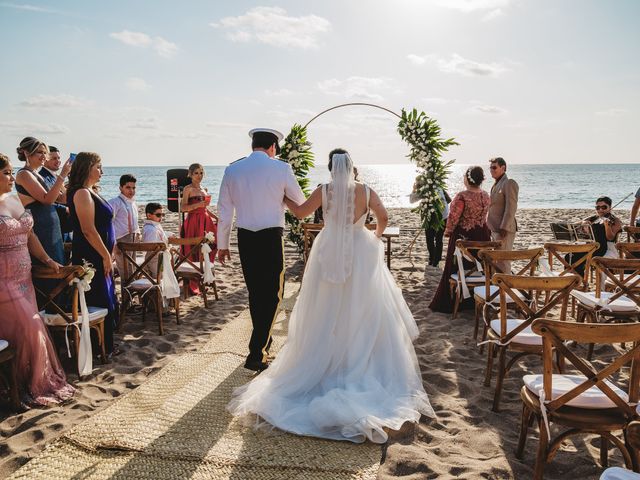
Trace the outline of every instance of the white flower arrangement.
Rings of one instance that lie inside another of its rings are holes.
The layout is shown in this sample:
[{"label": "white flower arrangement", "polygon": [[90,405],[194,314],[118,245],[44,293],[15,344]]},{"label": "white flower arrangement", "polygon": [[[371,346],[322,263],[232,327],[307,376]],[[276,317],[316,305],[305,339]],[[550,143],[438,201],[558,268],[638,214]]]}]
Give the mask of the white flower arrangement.
[{"label": "white flower arrangement", "polygon": [[215,236],[213,232],[209,231],[204,236],[205,241],[210,244],[216,243],[215,242]]}]

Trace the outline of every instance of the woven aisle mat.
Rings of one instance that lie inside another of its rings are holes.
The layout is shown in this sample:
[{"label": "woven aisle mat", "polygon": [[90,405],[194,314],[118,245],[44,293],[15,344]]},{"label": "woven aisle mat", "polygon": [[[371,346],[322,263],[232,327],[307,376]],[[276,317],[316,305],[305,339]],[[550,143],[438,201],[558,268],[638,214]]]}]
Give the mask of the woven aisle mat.
[{"label": "woven aisle mat", "polygon": [[[185,478],[238,479],[372,479],[376,477],[381,457],[380,447],[369,443],[361,445],[296,436],[281,432],[266,433],[248,428],[225,410],[233,389],[251,380],[252,374],[242,367],[251,324],[247,310],[220,330],[199,352],[184,354],[168,365],[149,380],[105,409],[74,428],[15,473],[11,478],[97,478],[151,478],[156,479]],[[279,349],[285,338],[289,311],[298,290],[291,286],[285,293],[288,297],[273,329],[274,339],[272,350]]]}]

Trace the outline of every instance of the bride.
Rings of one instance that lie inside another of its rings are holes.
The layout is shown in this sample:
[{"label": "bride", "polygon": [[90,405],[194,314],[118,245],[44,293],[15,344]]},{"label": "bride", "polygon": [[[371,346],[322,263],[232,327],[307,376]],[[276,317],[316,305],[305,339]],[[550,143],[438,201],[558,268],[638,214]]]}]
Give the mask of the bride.
[{"label": "bride", "polygon": [[[398,430],[405,421],[417,422],[422,414],[435,417],[424,389],[412,340],[418,336],[418,328],[399,289],[385,264],[380,238],[387,223],[387,213],[377,194],[365,185],[354,181],[352,160],[346,151],[338,149],[330,153],[331,183],[318,187],[304,204],[298,206],[286,198],[287,207],[299,218],[305,218],[322,205],[326,225],[314,241],[297,302],[291,314],[287,342],[269,368],[247,384],[236,389],[227,409],[236,416],[250,415],[259,427],[274,427],[297,434],[336,440],[386,442],[388,437],[384,428]],[[369,209],[373,210],[378,222],[375,234],[364,226]]]}]

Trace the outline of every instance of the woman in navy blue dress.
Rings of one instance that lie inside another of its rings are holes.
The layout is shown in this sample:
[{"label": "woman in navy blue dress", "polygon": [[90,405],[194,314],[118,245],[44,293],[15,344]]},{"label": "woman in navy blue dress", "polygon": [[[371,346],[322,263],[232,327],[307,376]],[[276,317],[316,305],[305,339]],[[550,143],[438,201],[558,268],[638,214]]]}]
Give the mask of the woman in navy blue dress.
[{"label": "woman in navy blue dress", "polygon": [[115,233],[113,225],[113,209],[106,200],[92,190],[102,176],[101,159],[97,153],[82,152],[77,154],[70,172],[67,197],[73,234],[72,249],[72,264],[81,266],[84,261],[91,263],[96,270],[90,289],[86,295],[88,305],[109,309],[109,314],[105,320],[105,346],[108,354],[114,353],[113,332],[118,320],[118,305],[112,271],[112,256],[115,243]]}]

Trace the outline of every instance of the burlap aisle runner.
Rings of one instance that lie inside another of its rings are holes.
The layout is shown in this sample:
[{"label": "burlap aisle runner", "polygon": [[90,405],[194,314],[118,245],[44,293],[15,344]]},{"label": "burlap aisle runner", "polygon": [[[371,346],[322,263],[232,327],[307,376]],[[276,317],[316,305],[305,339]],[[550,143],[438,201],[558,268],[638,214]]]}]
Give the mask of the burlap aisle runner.
[{"label": "burlap aisle runner", "polygon": [[[61,479],[66,478],[138,478],[161,479],[187,478],[236,479],[372,479],[376,477],[381,456],[380,447],[369,443],[360,445],[295,436],[281,432],[273,433],[257,432],[243,425],[225,410],[233,388],[248,382],[252,374],[242,367],[251,330],[250,313],[246,310],[219,332],[198,352],[185,354],[169,364],[144,384],[70,431],[15,473],[11,478]],[[290,284],[285,293],[284,310],[279,316],[272,332],[274,336],[272,351],[277,353],[286,339],[287,321],[299,284]]]}]

